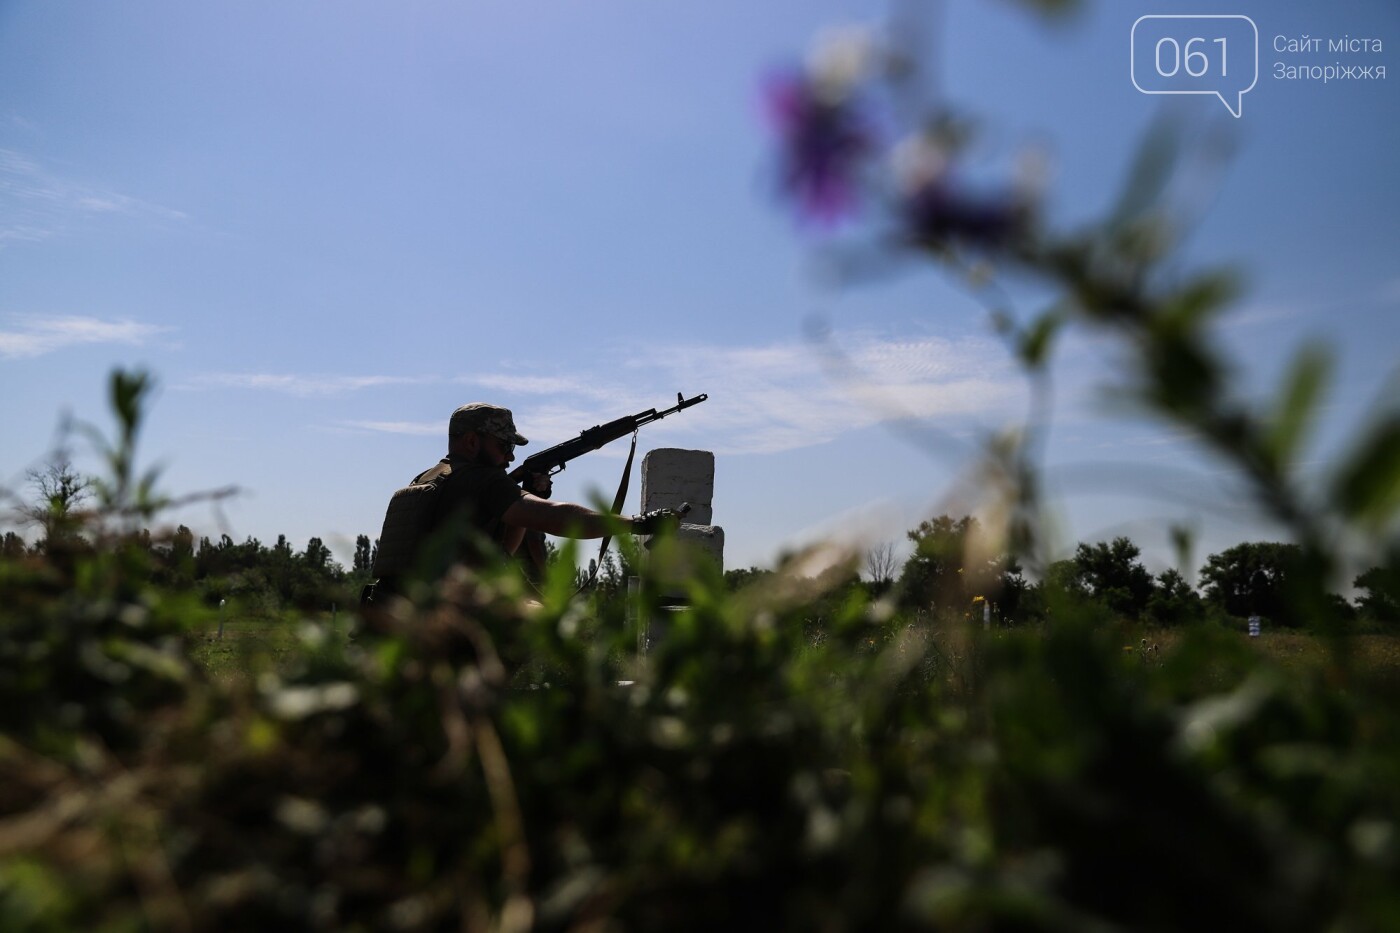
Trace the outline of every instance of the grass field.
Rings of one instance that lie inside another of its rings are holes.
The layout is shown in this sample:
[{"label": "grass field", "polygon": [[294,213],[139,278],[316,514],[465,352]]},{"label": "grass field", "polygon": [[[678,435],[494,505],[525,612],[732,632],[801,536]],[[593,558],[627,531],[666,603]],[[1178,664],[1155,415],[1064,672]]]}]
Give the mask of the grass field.
[{"label": "grass field", "polygon": [[[1400,634],[1351,634],[1332,639],[1305,632],[1266,631],[1257,637],[1239,636],[1239,640],[1248,650],[1288,675],[1321,675],[1342,666],[1354,675],[1379,686],[1400,687]],[[1149,652],[1166,656],[1180,644],[1185,634],[1182,629],[1157,629],[1143,632]],[[1142,652],[1142,638],[1134,644],[1125,644],[1125,650]]]},{"label": "grass field", "polygon": [[225,622],[222,632],[215,628],[195,634],[191,656],[215,679],[234,678],[285,664],[299,657],[304,648],[308,629],[318,629],[327,637],[348,639],[353,619],[352,614],[323,612],[309,617],[286,616],[280,619],[230,619]]},{"label": "grass field", "polygon": [[[197,634],[191,656],[217,679],[237,677],[292,663],[304,653],[309,635],[342,640],[349,638],[355,624],[353,612],[323,613],[304,618],[289,615],[281,619],[230,619],[225,623],[221,638],[216,628]],[[1352,675],[1377,686],[1400,689],[1400,634],[1353,634],[1330,640],[1310,633],[1267,631],[1255,638],[1239,635],[1237,640],[1261,660],[1288,675],[1321,676],[1337,667],[1339,658]],[[1123,630],[1124,650],[1150,665],[1171,655],[1185,637],[1185,629],[1154,629],[1130,627]],[[965,633],[935,634],[935,639],[949,643],[948,657],[963,657],[968,647]],[[1215,686],[1224,690],[1234,685],[1223,679]]]}]

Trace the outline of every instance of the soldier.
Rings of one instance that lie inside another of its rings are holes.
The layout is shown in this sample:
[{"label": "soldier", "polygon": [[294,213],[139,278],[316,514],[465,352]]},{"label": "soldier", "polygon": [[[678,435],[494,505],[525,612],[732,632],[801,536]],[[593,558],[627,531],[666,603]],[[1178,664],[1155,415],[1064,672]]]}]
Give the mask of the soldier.
[{"label": "soldier", "polygon": [[[545,533],[532,529],[527,529],[517,553],[526,576],[533,586],[538,588],[543,584],[548,562],[548,550]],[[522,482],[522,488],[527,492],[542,499],[550,499],[552,495],[552,477],[547,473],[527,473]]]},{"label": "soldier", "polygon": [[523,490],[507,476],[507,466],[515,460],[515,448],[529,442],[516,430],[511,410],[485,403],[473,403],[457,408],[450,418],[448,456],[395,493],[387,510],[374,569],[377,580],[367,588],[364,598],[368,602],[389,592],[400,592],[409,575],[433,580],[454,564],[480,565],[516,552],[527,530],[576,538],[599,538],[619,529],[634,534],[652,534],[663,524],[679,520],[675,513],[663,512],[632,518],[608,516],[578,504],[549,500]]}]

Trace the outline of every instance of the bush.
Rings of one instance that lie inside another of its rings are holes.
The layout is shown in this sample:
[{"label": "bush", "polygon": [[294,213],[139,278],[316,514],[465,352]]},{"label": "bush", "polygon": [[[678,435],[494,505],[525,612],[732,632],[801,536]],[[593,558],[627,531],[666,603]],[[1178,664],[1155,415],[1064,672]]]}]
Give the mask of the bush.
[{"label": "bush", "polygon": [[[211,682],[191,663],[181,634],[197,603],[144,585],[142,567],[92,553],[76,568],[83,587],[59,600],[44,572],[4,578],[3,793],[0,839],[0,914],[5,926],[438,929],[494,925],[554,929],[604,922],[621,929],[977,927],[1184,927],[1209,903],[1214,917],[1239,928],[1310,929],[1343,922],[1365,928],[1399,907],[1392,817],[1400,805],[1400,756],[1393,700],[1272,673],[1232,639],[1197,628],[1161,664],[1144,666],[1099,624],[1063,614],[1041,631],[946,630],[892,615],[856,595],[829,619],[819,644],[804,635],[811,592],[784,593],[782,573],[767,579],[774,589],[727,594],[720,579],[699,582],[665,638],[645,659],[634,656],[635,631],[612,627],[578,638],[584,619],[559,569],[543,608],[526,610],[520,582],[507,571],[452,577],[427,607],[400,603],[364,617],[348,641],[308,625],[303,650],[282,672]],[[660,612],[648,583],[646,612]]]}]

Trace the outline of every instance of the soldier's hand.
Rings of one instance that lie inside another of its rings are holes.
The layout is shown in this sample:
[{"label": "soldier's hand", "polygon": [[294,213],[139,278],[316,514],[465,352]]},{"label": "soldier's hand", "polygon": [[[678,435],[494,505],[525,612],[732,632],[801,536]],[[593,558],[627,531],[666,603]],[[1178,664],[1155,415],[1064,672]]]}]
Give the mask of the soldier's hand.
[{"label": "soldier's hand", "polygon": [[552,476],[548,473],[530,473],[525,476],[522,486],[526,492],[548,500],[552,494]]},{"label": "soldier's hand", "polygon": [[678,528],[684,515],[690,511],[689,504],[684,504],[678,509],[658,509],[631,518],[631,530],[634,535],[652,535],[673,532]]}]

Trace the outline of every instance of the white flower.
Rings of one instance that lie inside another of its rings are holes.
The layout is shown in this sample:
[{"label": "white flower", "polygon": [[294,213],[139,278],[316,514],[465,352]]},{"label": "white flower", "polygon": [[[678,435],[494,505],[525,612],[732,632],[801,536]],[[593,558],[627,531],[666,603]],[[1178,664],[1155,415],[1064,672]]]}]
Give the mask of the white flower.
[{"label": "white flower", "polygon": [[900,192],[907,195],[919,192],[942,176],[948,165],[950,158],[948,150],[927,132],[919,132],[906,137],[895,146],[891,153],[891,166],[896,184]]},{"label": "white flower", "polygon": [[856,25],[827,28],[820,33],[809,51],[806,66],[816,97],[824,103],[837,104],[849,97],[855,87],[867,77],[876,59],[877,46],[873,31],[869,27]]}]

